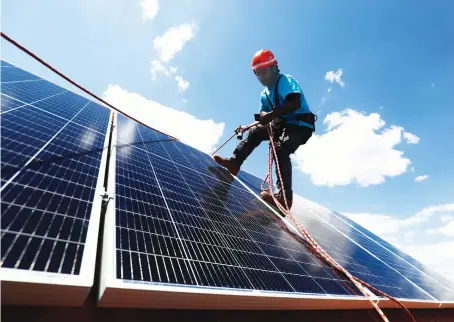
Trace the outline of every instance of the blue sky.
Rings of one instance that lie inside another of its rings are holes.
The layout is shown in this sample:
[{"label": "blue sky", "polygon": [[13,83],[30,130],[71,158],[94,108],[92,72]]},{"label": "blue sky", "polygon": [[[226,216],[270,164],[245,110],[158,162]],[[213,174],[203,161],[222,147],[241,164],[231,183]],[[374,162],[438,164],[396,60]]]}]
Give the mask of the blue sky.
[{"label": "blue sky", "polygon": [[[318,114],[317,135],[310,146],[301,148],[294,161],[294,192],[332,209],[349,214],[371,229],[378,225],[389,240],[418,256],[416,247],[454,247],[454,150],[452,140],[454,136],[454,13],[454,3],[450,1],[379,1],[286,1],[278,5],[276,1],[247,1],[233,0],[221,2],[204,0],[141,1],[124,0],[32,1],[4,0],[2,4],[2,30],[91,90],[151,122],[155,126],[193,144],[207,150],[223,142],[239,124],[249,123],[258,110],[261,87],[250,70],[250,58],[260,48],[269,48],[275,52],[283,72],[293,75],[300,83],[312,110]],[[2,58],[68,88],[65,83],[2,40]],[[263,178],[267,170],[267,144],[262,144],[244,165],[244,169]],[[220,153],[229,156],[237,141],[232,140]],[[342,74],[338,82],[325,79],[340,70]],[[408,219],[425,217],[431,219],[407,225]],[[153,112],[161,111],[160,124],[155,123]],[[414,182],[417,176],[429,176],[423,182]],[[162,71],[150,72],[152,66],[162,66]],[[371,159],[377,166],[364,166]],[[175,120],[182,115],[187,124]],[[167,37],[174,27],[173,37]],[[433,263],[435,258],[423,259]]]}]

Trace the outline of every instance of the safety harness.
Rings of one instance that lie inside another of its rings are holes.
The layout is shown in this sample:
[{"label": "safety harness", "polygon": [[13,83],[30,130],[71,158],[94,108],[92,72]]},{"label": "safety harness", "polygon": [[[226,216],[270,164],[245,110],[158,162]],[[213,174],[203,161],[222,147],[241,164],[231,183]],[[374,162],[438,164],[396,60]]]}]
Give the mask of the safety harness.
[{"label": "safety harness", "polygon": [[[282,126],[286,126],[286,121],[301,121],[306,123],[312,125],[314,133],[315,131],[315,122],[317,121],[318,117],[314,113],[310,112],[308,113],[295,113],[289,114],[284,117],[282,117],[280,122]],[[281,73],[278,77],[274,90],[274,105],[272,102],[270,98],[266,92],[265,91],[266,98],[269,104],[273,110],[277,108],[281,107],[281,105],[279,99],[278,90],[278,86],[279,82],[283,75]]]}]

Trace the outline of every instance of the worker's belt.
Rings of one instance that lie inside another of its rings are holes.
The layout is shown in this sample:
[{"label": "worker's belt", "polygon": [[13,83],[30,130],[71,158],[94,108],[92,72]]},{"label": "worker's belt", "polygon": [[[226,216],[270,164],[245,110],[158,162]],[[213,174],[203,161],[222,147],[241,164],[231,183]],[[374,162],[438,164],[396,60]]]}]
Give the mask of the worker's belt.
[{"label": "worker's belt", "polygon": [[313,131],[315,131],[315,123],[317,120],[317,115],[311,112],[307,113],[300,113],[288,115],[285,116],[284,121],[292,121],[296,120],[297,121],[301,121],[309,124],[313,126]]},{"label": "worker's belt", "polygon": [[300,121],[302,121],[309,124],[314,125],[317,119],[317,116],[311,112],[309,113],[301,113],[288,115],[286,118],[288,120],[294,119]]}]

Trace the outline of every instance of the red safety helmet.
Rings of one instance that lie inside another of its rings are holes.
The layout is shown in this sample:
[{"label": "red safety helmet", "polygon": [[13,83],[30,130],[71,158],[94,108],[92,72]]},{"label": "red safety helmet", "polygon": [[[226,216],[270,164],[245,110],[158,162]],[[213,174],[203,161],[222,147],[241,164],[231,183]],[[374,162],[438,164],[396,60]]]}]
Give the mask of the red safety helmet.
[{"label": "red safety helmet", "polygon": [[259,51],[254,55],[254,56],[252,60],[251,67],[253,71],[257,70],[257,69],[266,67],[274,65],[278,65],[278,63],[274,55],[270,50],[264,49]]}]

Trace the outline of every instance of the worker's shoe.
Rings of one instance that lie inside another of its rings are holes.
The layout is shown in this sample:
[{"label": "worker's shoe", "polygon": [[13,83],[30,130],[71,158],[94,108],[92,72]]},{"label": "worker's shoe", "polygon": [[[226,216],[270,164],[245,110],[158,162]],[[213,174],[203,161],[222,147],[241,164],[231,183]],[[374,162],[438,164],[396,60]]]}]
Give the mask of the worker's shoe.
[{"label": "worker's shoe", "polygon": [[214,155],[213,157],[216,162],[228,170],[231,174],[236,176],[238,173],[240,169],[240,165],[231,158],[222,158],[222,157],[218,155]]},{"label": "worker's shoe", "polygon": [[[277,207],[271,194],[267,191],[262,191],[261,194],[261,198],[268,203],[273,206],[275,206]],[[284,198],[281,194],[274,194],[274,196],[281,205],[286,209],[286,206]],[[289,208],[290,210],[292,206],[292,200],[287,199],[287,204]]]}]

